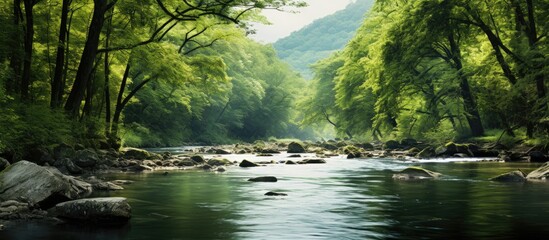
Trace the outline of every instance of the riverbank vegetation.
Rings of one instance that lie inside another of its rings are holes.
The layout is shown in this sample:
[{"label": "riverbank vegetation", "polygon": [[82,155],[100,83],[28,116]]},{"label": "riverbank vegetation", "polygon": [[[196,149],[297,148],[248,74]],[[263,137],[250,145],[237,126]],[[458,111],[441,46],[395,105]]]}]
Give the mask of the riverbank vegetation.
[{"label": "riverbank vegetation", "polygon": [[493,141],[503,138],[520,139],[539,139],[531,142],[545,142],[548,137],[547,83],[545,79],[548,71],[547,16],[549,4],[545,1],[468,1],[452,0],[430,1],[377,1],[356,35],[343,50],[315,64],[315,78],[312,84],[314,89],[302,103],[305,124],[329,124],[336,128],[341,136],[362,137],[369,139],[396,139],[411,138],[443,141],[470,138],[485,141],[487,132]]},{"label": "riverbank vegetation", "polygon": [[[61,143],[87,148],[117,149],[122,145],[140,147],[174,146],[189,143],[213,144],[285,138],[318,139],[324,136],[355,139],[359,142],[415,139],[442,145],[449,141],[500,142],[513,144],[518,141],[546,145],[549,131],[546,76],[548,71],[547,20],[549,3],[517,0],[480,2],[464,0],[416,1],[376,1],[355,35],[342,50],[313,64],[314,79],[308,82],[279,59],[272,46],[254,42],[246,37],[253,32],[248,23],[265,21],[259,10],[305,5],[299,1],[273,0],[186,1],[174,0],[135,1],[97,0],[92,1],[0,0],[0,109],[0,156],[11,160],[31,159]],[[343,16],[342,11],[327,20]],[[355,14],[357,8],[347,8]]]},{"label": "riverbank vegetation", "polygon": [[286,6],[304,6],[303,2],[282,0],[178,1],[165,0],[141,1],[95,0],[91,1],[2,0],[0,10],[0,103],[0,153],[10,159],[22,159],[34,149],[60,143],[79,144],[89,147],[118,148],[121,143],[137,146],[155,146],[178,145],[184,142],[210,142],[226,139],[252,139],[297,132],[298,127],[290,121],[290,105],[298,88],[302,88],[302,80],[277,58],[272,47],[255,43],[247,39],[248,23],[265,21],[259,13],[259,9],[280,9]]}]

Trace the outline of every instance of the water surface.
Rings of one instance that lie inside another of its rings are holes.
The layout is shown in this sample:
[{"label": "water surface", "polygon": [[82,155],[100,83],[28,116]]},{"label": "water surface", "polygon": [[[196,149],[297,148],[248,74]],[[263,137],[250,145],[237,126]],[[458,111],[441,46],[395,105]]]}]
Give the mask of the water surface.
[{"label": "water surface", "polygon": [[[112,174],[101,176],[109,180],[126,179],[137,181],[122,191],[108,193],[103,195],[127,197],[132,207],[133,216],[129,224],[122,228],[103,228],[69,225],[54,226],[41,224],[24,224],[0,234],[1,239],[286,239],[520,239],[531,236],[547,236],[549,229],[547,218],[549,211],[549,183],[501,183],[486,181],[490,177],[519,168],[528,173],[540,164],[480,162],[472,159],[461,162],[442,160],[421,162],[401,161],[386,159],[347,159],[336,157],[327,160],[327,164],[305,165],[292,165],[276,164],[255,168],[228,167],[228,171],[223,173],[206,172],[199,170],[171,172],[166,176],[159,172],[136,174]],[[411,165],[424,167],[447,175],[443,179],[406,182],[391,179],[394,172]],[[275,161],[286,160],[287,154],[281,154],[273,157],[257,157],[250,155],[228,155],[231,160]],[[248,178],[267,175],[275,176],[280,180],[275,183],[261,183],[247,182]],[[281,192],[289,195],[282,197],[269,197],[263,195],[269,191]]]}]

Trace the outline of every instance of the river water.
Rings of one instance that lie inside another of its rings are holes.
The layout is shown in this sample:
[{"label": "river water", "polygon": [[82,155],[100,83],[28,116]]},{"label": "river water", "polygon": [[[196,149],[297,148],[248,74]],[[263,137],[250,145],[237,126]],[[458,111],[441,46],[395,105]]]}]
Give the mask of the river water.
[{"label": "river water", "polygon": [[[540,238],[549,234],[549,183],[502,183],[486,181],[490,177],[519,168],[527,173],[541,164],[481,162],[477,159],[441,160],[418,162],[384,159],[346,159],[342,157],[327,158],[327,164],[293,165],[275,164],[254,168],[228,167],[225,173],[217,173],[197,170],[175,171],[163,176],[162,172],[134,174],[109,174],[102,177],[108,180],[120,179],[135,180],[133,184],[124,186],[126,190],[107,193],[103,195],[127,197],[132,208],[132,219],[127,226],[120,228],[110,228],[70,225],[24,224],[0,233],[0,239],[218,239],[474,239],[531,239],[536,236]],[[394,172],[413,165],[419,166],[445,174],[441,180],[404,181],[393,180],[391,176]],[[250,155],[229,155],[230,160],[287,160],[287,153],[271,157],[257,157]],[[246,180],[258,176],[275,176],[280,180],[275,183],[259,183]],[[285,193],[289,196],[270,197],[264,195],[268,191]]]}]

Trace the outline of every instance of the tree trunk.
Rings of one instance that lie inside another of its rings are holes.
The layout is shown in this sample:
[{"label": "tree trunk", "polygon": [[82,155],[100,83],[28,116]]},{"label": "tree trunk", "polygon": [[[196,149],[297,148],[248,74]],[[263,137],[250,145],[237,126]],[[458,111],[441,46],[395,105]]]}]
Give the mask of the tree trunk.
[{"label": "tree trunk", "polygon": [[143,88],[146,84],[152,80],[152,76],[143,80],[131,90],[127,96],[123,97],[127,83],[128,78],[130,69],[130,63],[128,62],[120,88],[117,99],[117,103],[113,117],[111,135],[114,137],[118,135],[118,126],[122,112],[129,102],[135,95],[139,90]]},{"label": "tree trunk", "polygon": [[20,27],[22,10],[21,9],[21,0],[14,0],[13,11],[14,35],[13,44],[11,48],[10,68],[13,70],[12,75],[10,80],[6,82],[6,89],[8,93],[19,94],[20,90],[19,91],[21,76],[21,57],[20,59],[21,42]]},{"label": "tree trunk", "polygon": [[[105,116],[105,132],[107,136],[110,134],[111,120],[111,111],[110,88],[109,84],[110,80],[110,72],[109,55],[109,51],[105,51],[104,68],[104,82]],[[111,10],[111,14],[108,19],[107,26],[105,42],[105,49],[109,49],[109,44],[112,27],[113,10]]]},{"label": "tree trunk", "polygon": [[81,104],[84,97],[86,88],[92,72],[97,53],[99,42],[100,33],[104,23],[104,15],[108,8],[112,7],[112,4],[107,4],[107,0],[94,0],[94,10],[91,22],[88,31],[88,35],[81,58],[80,62],[73,85],[65,105],[65,110],[71,113],[74,117],[78,116]]},{"label": "tree trunk", "polygon": [[467,77],[463,74],[463,66],[461,60],[461,52],[459,46],[455,40],[453,34],[449,34],[448,39],[450,44],[452,55],[452,60],[457,71],[459,77],[460,83],[460,91],[462,98],[464,102],[464,109],[466,114],[466,118],[468,122],[471,132],[472,136],[481,136],[484,134],[484,130],[474,97],[471,92]]},{"label": "tree trunk", "polygon": [[129,76],[129,72],[131,67],[130,63],[130,59],[128,59],[128,62],[123,76],[118,94],[117,99],[116,105],[113,117],[110,135],[112,137],[114,137],[118,135],[118,124],[119,122],[122,109],[123,96],[124,92],[127,82],[127,80]]},{"label": "tree trunk", "polygon": [[24,48],[23,71],[22,76],[20,84],[20,93],[22,101],[26,101],[30,99],[29,95],[30,93],[31,78],[32,56],[33,47],[34,27],[33,9],[34,5],[34,0],[23,0],[25,8],[25,18],[26,22],[24,42]]},{"label": "tree trunk", "polygon": [[58,39],[56,59],[56,64],[54,72],[54,76],[51,87],[51,92],[50,107],[57,108],[61,106],[63,95],[64,86],[63,81],[63,77],[65,61],[65,48],[67,36],[67,24],[69,9],[72,0],[63,0],[60,26]]}]

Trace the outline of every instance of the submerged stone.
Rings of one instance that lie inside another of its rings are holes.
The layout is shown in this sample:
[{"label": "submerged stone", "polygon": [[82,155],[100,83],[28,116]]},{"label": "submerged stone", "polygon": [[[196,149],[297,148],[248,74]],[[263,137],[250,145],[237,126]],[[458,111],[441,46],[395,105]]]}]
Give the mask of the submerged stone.
[{"label": "submerged stone", "polygon": [[393,179],[402,180],[409,180],[428,179],[433,179],[438,178],[443,175],[442,174],[437,172],[432,171],[418,167],[409,167],[395,174],[393,174]]},{"label": "submerged stone", "polygon": [[272,176],[261,176],[263,177],[259,177],[248,179],[248,181],[255,182],[276,182],[279,180],[276,177]]},{"label": "submerged stone", "polygon": [[270,191],[266,193],[263,195],[268,196],[288,196],[288,195],[284,193],[281,193],[273,192]]}]

